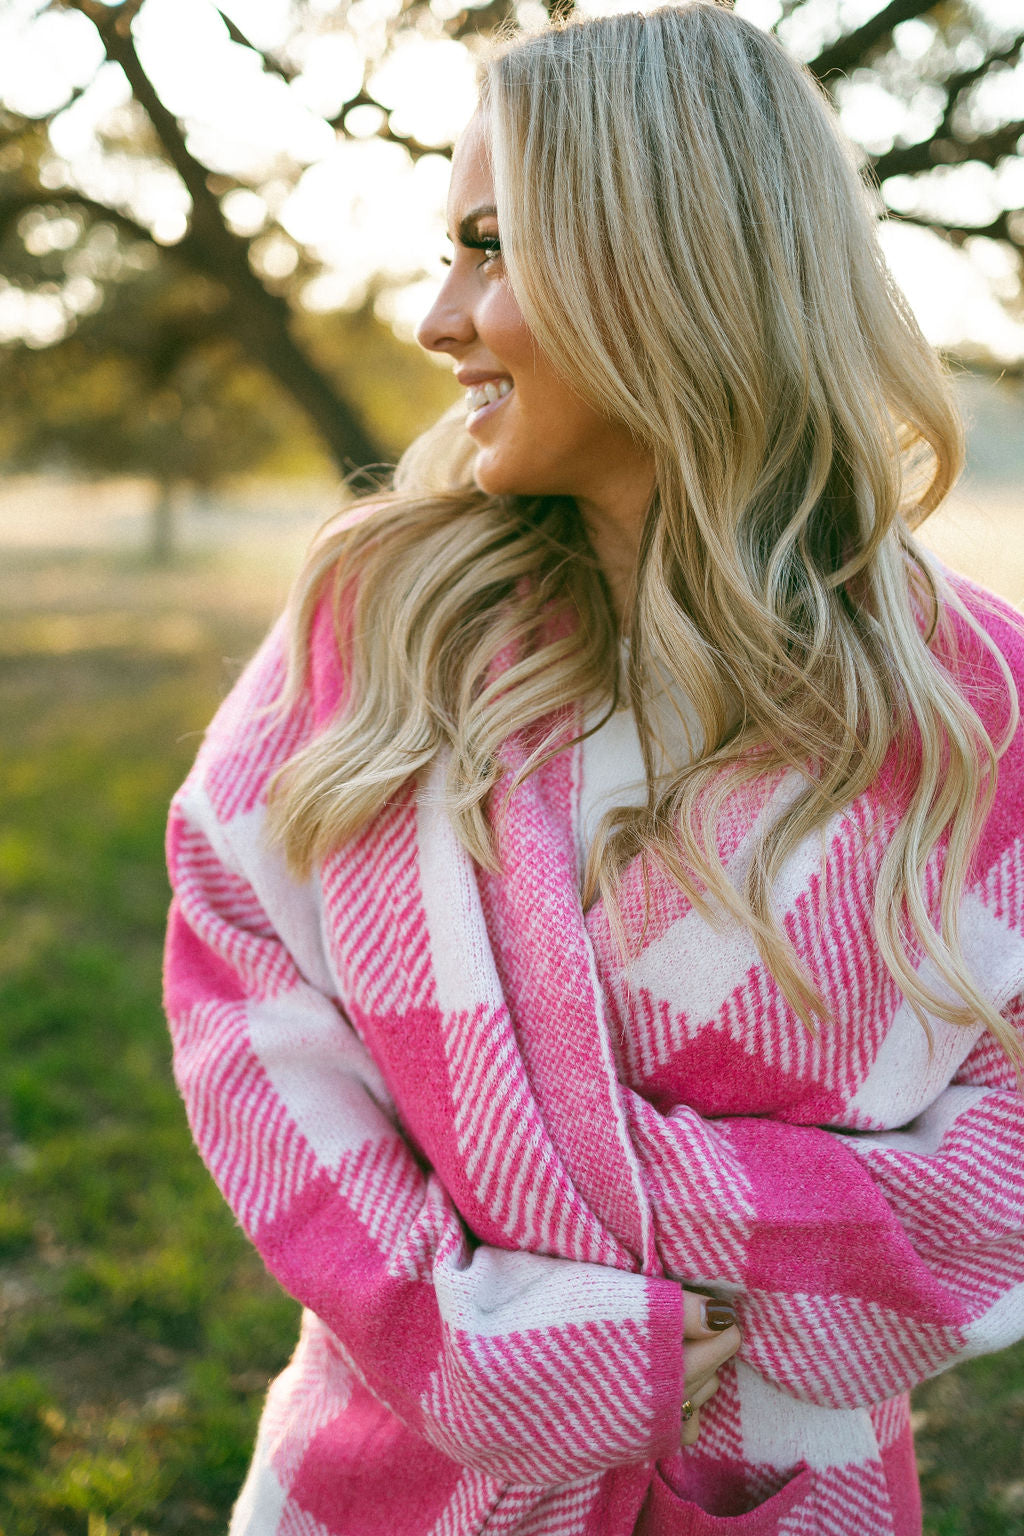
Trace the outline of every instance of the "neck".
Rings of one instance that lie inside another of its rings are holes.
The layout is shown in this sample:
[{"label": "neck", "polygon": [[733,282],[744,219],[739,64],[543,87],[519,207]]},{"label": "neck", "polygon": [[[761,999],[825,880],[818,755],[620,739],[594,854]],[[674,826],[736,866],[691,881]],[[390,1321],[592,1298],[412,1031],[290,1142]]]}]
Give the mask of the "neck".
[{"label": "neck", "polygon": [[590,540],[609,586],[617,620],[621,628],[628,614],[634,592],[637,560],[643,526],[654,488],[654,474],[652,468],[648,474],[634,475],[615,497],[607,494],[597,497],[577,496],[576,501]]}]

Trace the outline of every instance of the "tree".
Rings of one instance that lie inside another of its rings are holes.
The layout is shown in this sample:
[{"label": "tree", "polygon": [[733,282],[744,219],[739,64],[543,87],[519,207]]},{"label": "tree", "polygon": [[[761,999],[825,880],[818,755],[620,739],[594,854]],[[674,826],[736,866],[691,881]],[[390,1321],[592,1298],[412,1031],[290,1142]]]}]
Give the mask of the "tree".
[{"label": "tree", "polygon": [[[321,445],[302,413],[265,373],[241,357],[230,333],[222,324],[222,299],[213,283],[186,271],[159,270],[155,262],[139,259],[106,288],[105,302],[81,317],[74,331],[60,346],[8,348],[2,362],[4,390],[0,406],[0,440],[9,469],[31,468],[50,461],[71,462],[80,473],[125,473],[152,478],[156,484],[150,526],[150,555],[157,560],[168,560],[174,549],[174,510],[184,489],[208,491],[229,476],[282,457],[316,470],[326,467]],[[104,233],[114,238],[110,226],[92,225],[89,244],[94,249]]]},{"label": "tree", "polygon": [[[290,198],[310,169],[310,158],[284,149],[261,165],[223,167],[188,113],[167,104],[144,63],[139,31],[156,0],[22,0],[25,28],[72,24],[91,48],[99,71],[115,71],[130,87],[130,97],[98,140],[103,154],[133,170],[121,195],[96,190],[59,151],[60,125],[94,86],[88,79],[69,84],[62,100],[40,112],[5,110],[0,121],[0,256],[15,288],[50,307],[54,345],[67,348],[94,308],[125,299],[114,279],[81,268],[93,228],[112,231],[122,261],[138,261],[143,248],[156,260],[152,271],[181,295],[192,283],[208,309],[200,331],[180,323],[175,334],[179,368],[192,347],[208,353],[213,332],[277,383],[303,413],[343,472],[380,459],[381,435],[368,420],[338,325],[333,349],[322,346],[328,320],[310,315],[307,296],[331,264],[313,241],[297,238],[287,216]],[[786,44],[821,78],[855,133],[860,124],[866,176],[880,188],[880,199],[899,220],[923,226],[972,252],[986,250],[1008,314],[1020,313],[1024,274],[1021,96],[1023,29],[1000,22],[989,0],[890,0],[856,25],[847,24],[845,0],[737,0],[741,6],[758,6]],[[371,144],[392,146],[405,165],[451,154],[451,135],[418,132],[407,102],[386,85],[387,67],[408,47],[474,50],[495,27],[516,22],[515,0],[455,9],[456,0],[393,0],[372,10],[372,0],[293,0],[287,26],[274,38],[250,39],[244,0],[218,6],[197,0],[180,24],[206,27],[200,47],[233,68],[246,59],[253,79],[271,83],[310,114],[317,54],[341,41],[349,48],[344,92],[315,109],[324,160],[338,143],[363,154]],[[140,192],[154,176],[177,187],[185,214],[176,232],[162,231]],[[363,305],[385,314],[402,288],[426,274],[414,261],[372,283]],[[433,398],[439,391],[436,370],[423,369],[415,384]],[[970,185],[975,206],[970,218],[958,207],[957,192]],[[549,11],[568,14],[573,0],[548,0]]]},{"label": "tree", "polygon": [[[996,291],[1010,319],[1024,319],[1024,28],[1020,14],[1014,24],[1001,23],[983,0],[892,0],[861,26],[835,36],[813,54],[810,64],[845,114],[863,122],[873,107],[877,122],[865,134],[865,171],[880,189],[882,205],[892,218],[930,230],[951,244],[979,253],[995,279]],[[801,16],[809,19],[810,5],[789,5],[779,31],[797,41]],[[974,361],[1012,371],[976,348]],[[1013,371],[1024,372],[1020,356]]]}]

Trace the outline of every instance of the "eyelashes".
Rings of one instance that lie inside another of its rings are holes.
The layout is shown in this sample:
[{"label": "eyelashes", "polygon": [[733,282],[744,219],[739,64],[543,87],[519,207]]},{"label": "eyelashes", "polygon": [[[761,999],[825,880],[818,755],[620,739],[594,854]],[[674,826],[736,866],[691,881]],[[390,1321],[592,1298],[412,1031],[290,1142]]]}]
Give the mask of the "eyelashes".
[{"label": "eyelashes", "polygon": [[[480,265],[484,265],[501,255],[501,245],[497,237],[488,237],[476,236],[459,242],[467,249],[479,250],[485,253],[485,262]],[[450,267],[452,263],[452,257],[443,256],[439,259],[444,267]]]}]

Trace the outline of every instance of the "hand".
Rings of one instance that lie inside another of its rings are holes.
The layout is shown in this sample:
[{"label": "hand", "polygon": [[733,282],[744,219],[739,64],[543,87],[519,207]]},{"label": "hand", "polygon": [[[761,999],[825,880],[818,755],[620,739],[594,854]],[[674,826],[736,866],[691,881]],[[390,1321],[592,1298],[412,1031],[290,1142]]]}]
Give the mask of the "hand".
[{"label": "hand", "polygon": [[700,1424],[700,1407],[714,1395],[719,1385],[718,1370],[741,1347],[741,1335],[735,1323],[735,1315],[730,1304],[684,1288],[685,1398],[695,1411],[681,1426],[681,1446],[691,1446],[697,1442]]}]

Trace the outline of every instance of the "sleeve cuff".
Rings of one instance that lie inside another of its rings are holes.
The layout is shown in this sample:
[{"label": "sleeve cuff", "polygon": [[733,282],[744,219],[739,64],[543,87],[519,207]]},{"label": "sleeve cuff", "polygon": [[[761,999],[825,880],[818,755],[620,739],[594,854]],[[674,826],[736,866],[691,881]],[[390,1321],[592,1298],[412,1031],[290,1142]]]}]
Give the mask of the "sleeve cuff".
[{"label": "sleeve cuff", "polygon": [[648,1295],[648,1325],[651,1355],[652,1427],[651,1456],[656,1459],[677,1453],[680,1447],[681,1415],[685,1381],[683,1330],[683,1296],[681,1286],[675,1281],[650,1277],[647,1281]]}]

